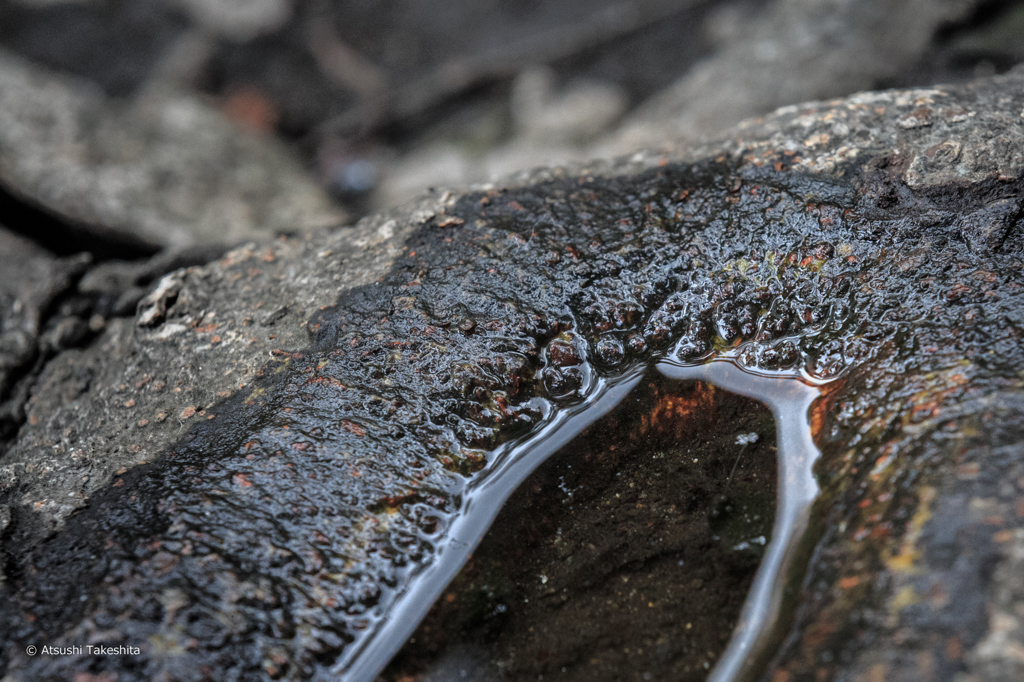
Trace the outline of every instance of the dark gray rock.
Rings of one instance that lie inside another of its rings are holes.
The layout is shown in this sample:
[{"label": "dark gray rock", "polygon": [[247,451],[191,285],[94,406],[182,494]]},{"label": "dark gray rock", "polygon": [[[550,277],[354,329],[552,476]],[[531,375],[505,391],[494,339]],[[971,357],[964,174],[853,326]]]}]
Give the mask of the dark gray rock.
[{"label": "dark gray rock", "polygon": [[184,248],[168,248],[148,260],[134,261],[106,261],[91,268],[78,284],[78,292],[96,299],[96,313],[104,318],[133,316],[140,300],[148,294],[154,281],[170,271],[208,263],[224,255],[225,249],[219,246],[196,246]]},{"label": "dark gray rock", "polygon": [[[651,361],[671,343],[686,357],[718,353],[734,341],[747,344],[739,362],[766,370],[797,364],[833,381],[815,410],[824,526],[799,599],[793,629],[765,676],[776,681],[936,679],[1016,673],[1023,629],[1016,572],[1024,522],[1024,357],[1024,236],[1020,222],[1024,73],[963,86],[869,94],[782,110],[703,148],[677,150],[676,159],[643,154],[620,164],[534,173],[491,193],[434,196],[399,211],[366,219],[353,230],[242,248],[209,265],[168,274],[141,301],[136,319],[114,319],[88,348],[67,350],[46,365],[26,405],[28,420],[0,465],[7,578],[0,622],[3,664],[14,681],[113,671],[124,677],[188,679],[203,665],[214,675],[308,677],[337,658],[416,563],[428,560],[443,525],[460,512],[450,471],[472,476],[497,444],[544,423],[536,399],[556,408],[589,394],[592,376]],[[142,657],[26,658],[23,647],[46,636],[50,644],[139,643]],[[783,317],[763,336],[752,325],[762,307]]]},{"label": "dark gray rock", "polygon": [[[819,570],[832,563],[833,597],[812,599],[803,609],[799,632],[779,659],[778,679],[801,680],[816,674],[838,680],[1012,680],[1021,674],[1024,608],[1019,589],[1020,527],[1024,518],[1024,442],[1020,433],[1021,386],[1008,376],[1003,388],[964,392],[952,387],[924,390],[907,402],[901,419],[909,425],[934,398],[936,413],[958,419],[985,403],[981,424],[953,438],[948,451],[956,454],[938,464],[916,461],[897,475],[916,481],[905,492],[917,497],[917,504],[903,510],[885,500],[890,493],[877,486],[884,457],[859,492],[845,502],[853,513],[830,510],[832,542],[820,545]],[[972,282],[985,278],[992,257],[1020,268],[1024,239],[1020,189],[1024,171],[1024,70],[1019,67],[1007,75],[959,86],[865,93],[843,99],[786,107],[764,118],[747,121],[721,141],[679,151],[687,160],[716,155],[764,167],[786,168],[801,173],[853,179],[878,206],[897,207],[913,197],[930,197],[940,205],[953,197],[973,197],[945,219],[948,238],[961,240],[967,250],[984,258],[977,266],[955,265],[973,275],[945,292],[946,305],[963,306],[956,314],[966,321],[979,314],[991,315],[994,327],[1020,338],[1020,308],[983,307],[1001,295],[976,291]],[[928,250],[898,242],[900,270],[912,276],[929,260]],[[872,463],[871,454],[853,448],[844,463],[820,472],[827,484],[851,473],[850,461]],[[1008,347],[994,341],[984,361],[970,352],[960,360],[961,367],[999,362]],[[821,639],[854,635],[859,643],[826,653]],[[1021,290],[1020,272],[1005,283],[1004,295]],[[890,441],[900,457],[911,447],[896,436]],[[902,539],[877,544],[863,540],[891,534]],[[1019,378],[1020,367],[1012,362],[1004,368]],[[837,574],[846,571],[849,582],[839,583]],[[969,375],[954,373],[956,383]]]},{"label": "dark gray rock", "polygon": [[83,336],[82,322],[72,315],[54,318],[51,308],[60,296],[70,291],[90,261],[84,256],[61,259],[55,258],[44,250],[0,226],[0,454],[4,453],[3,444],[24,417],[23,410],[30,382],[25,380],[44,355],[72,346]]}]

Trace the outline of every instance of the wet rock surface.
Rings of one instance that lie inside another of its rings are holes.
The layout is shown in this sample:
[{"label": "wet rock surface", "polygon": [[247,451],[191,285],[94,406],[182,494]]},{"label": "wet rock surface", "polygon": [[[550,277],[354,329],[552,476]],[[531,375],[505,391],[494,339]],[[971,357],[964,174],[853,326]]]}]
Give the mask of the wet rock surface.
[{"label": "wet rock surface", "polygon": [[87,82],[54,75],[4,51],[0,53],[0,185],[13,195],[55,213],[68,222],[106,239],[140,246],[181,248],[199,245],[233,245],[249,240],[341,224],[345,218],[305,173],[296,159],[279,144],[242,130],[201,100],[156,88],[131,101],[109,99]]},{"label": "wet rock surface", "polygon": [[[26,407],[29,418],[3,460],[4,548],[3,665],[13,680],[117,672],[119,679],[309,677],[362,641],[418,565],[431,560],[468,478],[485,475],[493,451],[537,429],[555,412],[585,400],[597,382],[671,353],[694,363],[727,354],[754,371],[798,368],[832,383],[812,412],[816,440],[822,451],[819,542],[799,599],[792,633],[767,671],[767,679],[923,679],[1008,669],[1020,630],[1013,571],[1021,524],[1024,304],[1020,137],[1024,76],[1012,75],[963,87],[871,95],[780,112],[718,144],[679,155],[691,165],[641,155],[629,166],[541,174],[508,189],[436,199],[361,223],[355,230],[234,251],[216,263],[167,275],[141,303],[136,318],[110,324],[89,347],[60,354],[45,367]],[[141,656],[25,657],[27,643],[98,643],[140,646]]]},{"label": "wet rock surface", "polygon": [[[765,406],[700,383],[680,383],[652,378],[642,383],[616,410],[583,433],[531,475],[507,503],[472,558],[381,677],[385,680],[433,679],[474,653],[494,679],[523,680],[552,675],[565,680],[623,679],[640,681],[653,679],[704,680],[725,647],[772,530],[776,477],[775,425]],[[448,679],[459,679],[459,672],[448,672]]]}]

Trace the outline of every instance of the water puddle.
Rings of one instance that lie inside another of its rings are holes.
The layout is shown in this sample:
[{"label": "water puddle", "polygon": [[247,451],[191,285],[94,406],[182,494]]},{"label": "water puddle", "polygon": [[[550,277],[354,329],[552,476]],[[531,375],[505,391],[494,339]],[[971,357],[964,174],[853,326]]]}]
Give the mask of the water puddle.
[{"label": "water puddle", "polygon": [[[720,682],[740,681],[774,651],[787,604],[787,587],[801,574],[809,507],[817,492],[809,410],[822,382],[870,359],[878,336],[863,331],[878,315],[859,298],[868,285],[854,279],[866,265],[851,254],[863,236],[848,187],[757,171],[669,165],[638,177],[553,180],[541,186],[467,196],[410,236],[405,253],[381,281],[346,291],[337,305],[317,311],[309,321],[311,347],[300,351],[277,349],[252,386],[216,406],[158,461],[124,472],[29,557],[10,621],[33,622],[11,653],[30,679],[61,676],[75,664],[23,655],[34,630],[64,633],[64,642],[79,644],[112,628],[132,642],[161,642],[146,655],[146,676],[163,675],[166,651],[188,650],[189,663],[228,676],[371,681],[392,659],[474,553],[510,497],[542,465],[598,422],[637,399],[635,419],[666,430],[637,481],[681,458],[693,433],[716,431],[703,421],[724,391],[760,402],[768,427],[733,434],[705,487],[711,496],[731,494],[750,464],[736,454],[777,443],[779,482],[773,528],[731,539],[726,554],[764,559],[747,563],[728,591],[733,602],[710,607],[723,613],[724,635],[703,642],[698,674]],[[676,475],[682,486],[713,458],[709,454]],[[139,661],[103,662],[112,674]],[[166,602],[143,608],[158,593]]]},{"label": "water puddle", "polygon": [[[499,515],[516,516],[514,511],[501,511],[518,487],[533,488],[538,475],[550,483],[554,474],[541,472],[559,465],[558,490],[549,489],[541,499],[570,501],[573,460],[579,470],[594,450],[616,451],[615,424],[625,425],[621,445],[640,440],[639,457],[669,457],[697,467],[707,454],[690,459],[680,451],[698,435],[724,430],[734,449],[717,448],[716,481],[704,488],[722,504],[733,480],[745,476],[762,495],[771,490],[777,473],[777,498],[774,508],[762,509],[764,530],[733,536],[711,524],[716,542],[737,556],[761,559],[751,582],[756,560],[744,570],[732,570],[733,590],[742,589],[747,595],[742,607],[721,612],[729,627],[737,623],[728,645],[702,643],[694,674],[716,682],[735,682],[748,679],[761,669],[780,641],[786,620],[787,596],[803,574],[806,543],[800,542],[808,528],[811,505],[820,491],[811,470],[818,455],[811,436],[809,408],[821,390],[808,375],[793,373],[751,373],[728,358],[696,365],[664,359],[649,369],[639,367],[614,380],[599,379],[591,400],[552,415],[551,423],[530,438],[510,444],[497,454],[489,471],[470,480],[462,494],[463,504],[434,558],[391,604],[374,632],[360,648],[352,647],[333,670],[356,682],[373,680],[401,648],[476,551],[485,556],[473,558],[477,573],[491,551],[480,543]],[[754,462],[741,463],[746,446],[761,439],[756,431],[733,434],[728,429],[743,425],[722,417],[731,409],[752,419],[766,407],[773,418],[760,428],[763,449],[774,439],[779,457],[758,480],[749,478]],[[489,584],[491,599],[482,608],[491,616],[503,614],[509,607]],[[539,522],[552,515],[534,510],[524,515]],[[676,471],[679,488],[687,486],[687,471]],[[672,516],[675,507],[663,502],[662,517]],[[682,557],[686,550],[684,542],[669,555]],[[450,591],[445,599],[462,602],[466,599]],[[774,512],[774,525],[767,534],[767,520]],[[536,579],[546,586],[548,576],[539,573]],[[604,435],[588,438],[588,429]],[[543,659],[552,655],[544,651],[536,655]],[[522,506],[517,496],[509,505]],[[486,583],[502,583],[493,577]],[[450,612],[440,620],[452,620]]]},{"label": "water puddle", "polygon": [[708,381],[727,390],[764,402],[772,412],[776,424],[778,460],[778,492],[775,521],[771,540],[753,583],[731,641],[709,678],[709,682],[735,682],[752,678],[771,655],[783,633],[779,631],[788,590],[793,588],[803,572],[800,559],[804,545],[801,541],[809,526],[811,507],[820,491],[812,470],[820,454],[813,442],[809,413],[812,402],[820,394],[819,389],[804,378],[785,374],[759,376],[753,381],[750,374],[728,361],[693,367],[668,363],[660,363],[657,369],[670,378]]}]

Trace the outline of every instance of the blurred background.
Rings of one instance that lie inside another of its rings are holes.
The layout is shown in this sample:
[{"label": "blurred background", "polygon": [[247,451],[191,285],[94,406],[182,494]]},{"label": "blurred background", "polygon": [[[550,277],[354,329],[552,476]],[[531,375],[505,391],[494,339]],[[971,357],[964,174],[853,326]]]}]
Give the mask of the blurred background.
[{"label": "blurred background", "polygon": [[[247,239],[255,228],[278,232],[346,221],[401,202],[428,187],[486,182],[522,169],[671,145],[714,135],[743,119],[784,105],[868,89],[930,85],[1004,72],[1024,59],[1024,0],[156,0],[0,0],[0,178],[8,208],[27,203],[91,228],[96,234],[141,248]],[[138,213],[138,203],[156,204],[156,217]]]}]

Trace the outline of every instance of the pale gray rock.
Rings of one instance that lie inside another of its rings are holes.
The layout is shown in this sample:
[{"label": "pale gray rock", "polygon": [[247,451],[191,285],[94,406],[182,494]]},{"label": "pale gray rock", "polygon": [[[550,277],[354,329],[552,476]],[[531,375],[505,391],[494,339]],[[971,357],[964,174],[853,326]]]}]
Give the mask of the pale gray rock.
[{"label": "pale gray rock", "polygon": [[517,77],[512,87],[511,107],[514,123],[521,137],[562,145],[586,142],[603,132],[624,113],[628,105],[628,98],[622,90],[609,83],[582,80],[570,83],[560,90],[556,85],[556,76],[553,70],[545,67],[537,67],[526,70]]},{"label": "pale gray rock", "polygon": [[659,147],[672,140],[710,137],[749,117],[764,114],[775,108],[808,100],[840,96],[873,87],[887,79],[893,79],[916,64],[941,26],[969,17],[979,4],[977,0],[916,0],[894,3],[883,0],[778,0],[755,11],[746,6],[725,6],[716,22],[720,47],[713,55],[695,66],[673,85],[637,109],[603,148],[620,153],[643,146]]},{"label": "pale gray rock", "polygon": [[1013,682],[1024,678],[1024,531],[1016,530],[1008,544],[1005,558],[996,571],[994,578],[995,587],[991,608],[988,635],[967,654],[971,673],[963,676],[957,682]]},{"label": "pale gray rock", "polygon": [[[272,350],[301,348],[307,344],[306,322],[317,309],[335,302],[340,291],[372,282],[385,273],[409,231],[441,209],[441,198],[434,195],[394,215],[383,214],[364,220],[356,228],[320,233],[262,245],[250,242],[207,265],[177,270],[156,281],[133,317],[113,317],[87,347],[67,350],[48,362],[35,382],[33,394],[22,405],[26,414],[20,433],[0,463],[0,488],[11,503],[35,510],[34,534],[44,535],[60,527],[64,519],[87,500],[92,491],[102,489],[117,469],[156,459],[168,445],[222,399],[249,384],[266,363]],[[103,291],[138,274],[131,268],[104,264],[84,276],[79,288],[87,292]]]},{"label": "pale gray rock", "polygon": [[160,246],[185,247],[198,244],[231,244],[344,223],[344,216],[304,172],[296,158],[278,142],[242,130],[200,99],[171,92],[149,91],[134,102],[110,100],[80,81],[51,74],[0,51],[0,183],[19,196],[53,211],[68,221],[111,239]]},{"label": "pale gray rock", "polygon": [[169,4],[176,6],[185,11],[199,25],[210,31],[221,34],[233,41],[247,41],[280,28],[290,19],[293,11],[293,0],[169,0]]},{"label": "pale gray rock", "polygon": [[[1024,127],[1024,95],[1021,91],[1024,67],[1018,67],[1008,74],[963,85],[861,93],[842,99],[806,103],[784,107],[763,118],[749,119],[722,139],[701,145],[676,145],[677,151],[690,160],[724,154],[762,164],[777,163],[798,172],[843,175],[854,171],[860,161],[870,156],[885,157],[902,182],[917,192],[951,184],[1015,181],[1024,175],[1024,146],[1020,145]],[[975,224],[981,217],[965,218],[964,229],[987,240],[995,237],[981,231],[998,221],[1004,234],[1011,224],[1006,207],[998,203],[987,207],[991,220],[984,220],[985,227]]]}]

